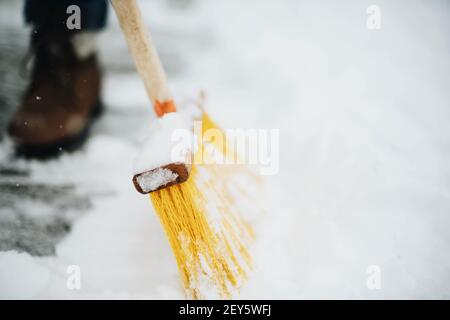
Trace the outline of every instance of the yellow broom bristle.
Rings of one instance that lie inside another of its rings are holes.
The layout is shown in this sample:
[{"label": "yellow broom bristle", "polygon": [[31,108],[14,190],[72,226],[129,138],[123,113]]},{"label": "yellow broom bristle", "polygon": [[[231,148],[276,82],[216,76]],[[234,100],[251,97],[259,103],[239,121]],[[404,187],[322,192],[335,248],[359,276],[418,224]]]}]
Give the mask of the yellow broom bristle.
[{"label": "yellow broom bristle", "polygon": [[[221,298],[230,298],[235,290],[240,287],[252,265],[249,246],[254,237],[252,228],[244,218],[237,202],[229,188],[234,176],[245,173],[245,169],[238,166],[228,167],[224,165],[199,163],[192,166],[190,177],[186,182],[151,193],[150,196],[156,212],[166,233],[177,262],[184,287],[189,298],[198,299],[214,297]],[[202,120],[204,129],[217,128],[210,118],[206,114]]]}]

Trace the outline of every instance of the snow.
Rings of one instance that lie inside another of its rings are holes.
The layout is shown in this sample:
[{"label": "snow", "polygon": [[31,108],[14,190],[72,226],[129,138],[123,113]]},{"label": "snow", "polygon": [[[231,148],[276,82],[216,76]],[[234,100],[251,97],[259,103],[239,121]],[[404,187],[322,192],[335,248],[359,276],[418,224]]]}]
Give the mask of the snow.
[{"label": "snow", "polygon": [[50,276],[50,271],[46,268],[42,266],[28,254],[24,253],[19,253],[12,251],[1,252],[0,259],[0,282],[3,288],[7,288],[0,291],[0,299],[27,299],[32,298],[38,295],[46,289]]},{"label": "snow", "polygon": [[179,175],[168,169],[162,168],[158,168],[158,169],[143,173],[137,177],[137,181],[141,188],[145,192],[150,192],[155,190],[162,186],[164,186],[167,184],[176,180]]},{"label": "snow", "polygon": [[[281,5],[275,1],[206,1],[195,1],[186,9],[168,6],[166,1],[139,1],[167,68],[175,98],[186,88],[203,88],[207,95],[206,110],[225,128],[280,128],[280,173],[266,178],[270,187],[266,217],[257,224],[257,237],[253,249],[255,268],[235,298],[450,298],[450,152],[450,112],[449,1],[376,1],[382,12],[381,30],[366,29],[366,8],[373,3],[366,1],[287,1]],[[10,181],[15,184],[46,183],[56,187],[67,184],[74,186],[77,199],[90,199],[81,211],[72,205],[65,209],[66,196],[45,197],[42,202],[26,197],[13,203],[1,197],[0,220],[20,212],[30,221],[68,221],[73,228],[56,244],[54,254],[41,256],[10,250],[0,252],[0,298],[88,298],[151,299],[184,298],[174,258],[148,198],[136,193],[131,183],[132,163],[154,117],[142,84],[131,68],[124,41],[118,37],[118,24],[111,15],[111,28],[102,40],[103,60],[107,68],[104,97],[109,110],[94,129],[93,136],[82,150],[48,162],[10,160],[11,144],[5,139],[0,146],[0,163],[30,171],[30,176]],[[69,290],[66,285],[69,265],[79,265],[81,270],[81,290]],[[382,288],[372,290],[366,286],[371,266],[379,266]],[[11,21],[11,10],[0,10],[1,21]],[[33,236],[37,246],[47,239],[39,233]],[[20,26],[19,9],[13,22]]]},{"label": "snow", "polygon": [[[146,138],[140,151],[134,162],[133,173],[138,174],[146,172],[173,163],[186,163],[190,160],[192,147],[194,141],[192,137],[192,129],[188,126],[183,117],[176,112],[169,113],[158,119],[151,125]],[[155,179],[159,177],[166,179],[171,177],[166,175],[154,174]],[[146,182],[150,176],[146,176]]]}]

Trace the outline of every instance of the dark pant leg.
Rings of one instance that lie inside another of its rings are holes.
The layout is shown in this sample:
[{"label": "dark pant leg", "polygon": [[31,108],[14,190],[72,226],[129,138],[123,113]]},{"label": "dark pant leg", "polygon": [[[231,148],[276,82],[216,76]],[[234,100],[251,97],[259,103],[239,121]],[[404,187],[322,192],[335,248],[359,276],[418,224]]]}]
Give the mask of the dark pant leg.
[{"label": "dark pant leg", "polygon": [[96,31],[105,28],[107,16],[107,0],[26,0],[24,9],[25,21],[37,28],[67,29],[66,22],[71,13],[67,13],[67,8],[71,5],[76,5],[80,7],[81,17],[81,31]]}]

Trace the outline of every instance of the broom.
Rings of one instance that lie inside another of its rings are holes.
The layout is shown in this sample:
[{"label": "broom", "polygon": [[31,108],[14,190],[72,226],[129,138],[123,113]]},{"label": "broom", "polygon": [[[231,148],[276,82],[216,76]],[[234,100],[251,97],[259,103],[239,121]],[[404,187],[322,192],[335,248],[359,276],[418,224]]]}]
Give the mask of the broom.
[{"label": "broom", "polygon": [[[139,192],[150,193],[151,201],[168,238],[176,260],[187,297],[195,299],[214,298],[231,298],[241,286],[252,266],[252,262],[249,247],[254,237],[253,229],[243,216],[256,208],[241,203],[243,198],[252,203],[255,198],[251,191],[257,191],[262,181],[244,166],[228,166],[215,163],[214,159],[218,152],[228,159],[236,159],[237,155],[226,143],[221,142],[217,139],[213,141],[204,141],[203,135],[210,130],[217,130],[225,136],[207,114],[203,112],[200,131],[197,135],[199,148],[194,154],[192,166],[186,165],[183,161],[165,164],[141,174],[134,175],[133,181]],[[144,26],[140,12],[135,0],[111,0],[135,63],[157,115],[162,121],[177,112],[176,107],[167,84],[165,73],[148,33]],[[152,186],[153,189],[143,190],[146,185],[139,182],[150,177],[161,179],[164,175],[167,179],[163,185]]]}]

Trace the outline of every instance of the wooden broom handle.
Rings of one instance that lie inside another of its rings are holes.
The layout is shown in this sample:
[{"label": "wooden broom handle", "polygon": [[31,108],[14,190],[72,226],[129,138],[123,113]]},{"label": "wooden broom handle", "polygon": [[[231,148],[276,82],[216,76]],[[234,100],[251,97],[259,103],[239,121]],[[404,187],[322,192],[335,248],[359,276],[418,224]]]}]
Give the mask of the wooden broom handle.
[{"label": "wooden broom handle", "polygon": [[158,116],[162,115],[169,112],[175,112],[175,106],[167,83],[166,76],[157,52],[151,40],[150,35],[145,26],[138,6],[136,0],[111,0],[112,4],[117,16],[133,58],[138,72],[143,80],[147,93],[151,100]]}]

